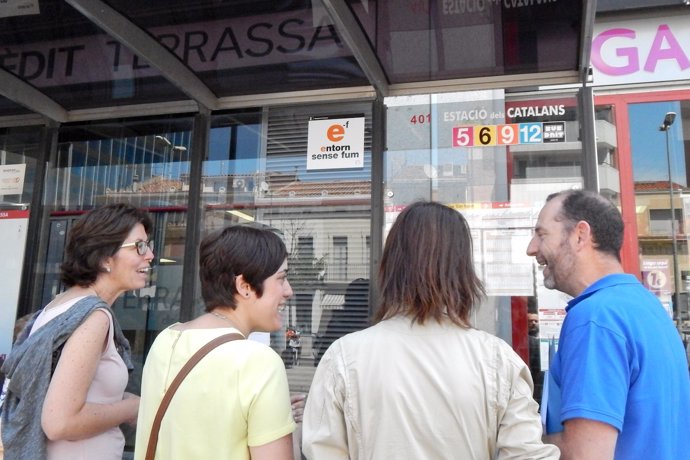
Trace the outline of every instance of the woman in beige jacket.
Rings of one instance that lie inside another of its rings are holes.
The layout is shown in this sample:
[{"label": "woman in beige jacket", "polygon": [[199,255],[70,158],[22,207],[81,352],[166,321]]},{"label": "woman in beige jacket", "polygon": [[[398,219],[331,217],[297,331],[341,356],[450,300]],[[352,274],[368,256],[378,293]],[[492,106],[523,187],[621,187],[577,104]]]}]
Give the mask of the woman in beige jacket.
[{"label": "woman in beige jacket", "polygon": [[471,236],[467,223],[460,213],[438,203],[418,202],[405,209],[393,225],[386,241],[379,274],[381,303],[374,326],[338,339],[326,352],[317,369],[306,404],[303,431],[303,450],[309,460],[368,459],[462,459],[466,460],[521,459],[558,459],[558,448],[541,442],[542,429],[536,403],[532,398],[532,380],[528,367],[508,345],[497,337],[473,328],[469,321],[483,293],[483,288],[473,269]]}]

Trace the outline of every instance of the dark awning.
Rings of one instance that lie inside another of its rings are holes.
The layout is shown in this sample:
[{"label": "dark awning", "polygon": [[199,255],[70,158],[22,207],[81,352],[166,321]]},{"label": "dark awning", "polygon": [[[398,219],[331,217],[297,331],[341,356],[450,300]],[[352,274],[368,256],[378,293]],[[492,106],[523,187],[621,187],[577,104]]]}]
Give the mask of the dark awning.
[{"label": "dark awning", "polygon": [[493,88],[527,88],[539,85],[580,82],[586,72],[594,13],[591,0],[315,0],[274,1],[256,0],[28,0],[0,2],[0,121],[35,114],[60,122],[114,116],[188,112],[342,98],[354,99],[393,95]]}]

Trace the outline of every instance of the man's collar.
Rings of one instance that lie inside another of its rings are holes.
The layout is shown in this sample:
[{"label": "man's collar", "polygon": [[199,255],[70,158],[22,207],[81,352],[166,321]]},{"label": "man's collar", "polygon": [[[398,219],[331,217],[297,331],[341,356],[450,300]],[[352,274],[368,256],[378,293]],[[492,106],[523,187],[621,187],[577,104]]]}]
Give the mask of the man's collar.
[{"label": "man's collar", "polygon": [[620,284],[638,283],[638,280],[633,275],[625,273],[612,273],[601,278],[590,285],[576,297],[569,301],[566,307],[566,312],[568,311],[581,301],[588,297],[599,290]]}]

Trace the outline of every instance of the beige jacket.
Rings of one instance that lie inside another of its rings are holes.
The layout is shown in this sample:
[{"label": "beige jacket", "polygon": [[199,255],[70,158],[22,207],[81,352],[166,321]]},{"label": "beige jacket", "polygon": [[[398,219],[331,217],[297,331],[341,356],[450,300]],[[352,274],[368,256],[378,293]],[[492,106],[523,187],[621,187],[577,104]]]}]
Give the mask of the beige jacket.
[{"label": "beige jacket", "polygon": [[369,459],[435,459],[491,460],[496,459],[559,459],[558,447],[541,443],[542,430],[537,404],[532,398],[532,380],[528,367],[508,345],[497,337],[475,329],[462,329],[450,323],[413,325],[405,318],[394,318],[337,340],[324,355],[316,371],[305,408],[303,432],[303,450],[308,460]]}]

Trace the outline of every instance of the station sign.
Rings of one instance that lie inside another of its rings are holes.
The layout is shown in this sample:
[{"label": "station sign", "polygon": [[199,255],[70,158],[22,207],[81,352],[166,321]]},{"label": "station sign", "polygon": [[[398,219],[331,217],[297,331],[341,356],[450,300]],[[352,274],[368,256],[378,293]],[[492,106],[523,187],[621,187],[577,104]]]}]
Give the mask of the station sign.
[{"label": "station sign", "polygon": [[523,144],[539,144],[561,142],[566,142],[565,129],[565,121],[555,122],[537,122],[491,125],[472,125],[460,126],[452,128],[452,135],[453,147],[478,147],[505,146]]}]

